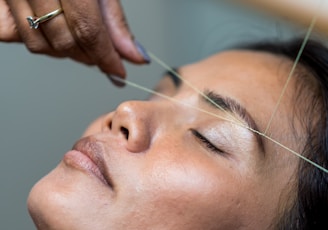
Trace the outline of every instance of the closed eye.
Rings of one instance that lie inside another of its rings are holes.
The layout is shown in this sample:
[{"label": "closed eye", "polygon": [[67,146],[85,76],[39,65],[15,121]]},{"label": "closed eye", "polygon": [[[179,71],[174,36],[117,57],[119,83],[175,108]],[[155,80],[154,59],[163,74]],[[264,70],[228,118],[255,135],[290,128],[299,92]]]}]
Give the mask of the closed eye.
[{"label": "closed eye", "polygon": [[226,153],[217,147],[213,144],[201,134],[196,130],[192,129],[191,131],[192,133],[197,139],[204,147],[212,152],[217,153],[215,154],[225,155]]}]

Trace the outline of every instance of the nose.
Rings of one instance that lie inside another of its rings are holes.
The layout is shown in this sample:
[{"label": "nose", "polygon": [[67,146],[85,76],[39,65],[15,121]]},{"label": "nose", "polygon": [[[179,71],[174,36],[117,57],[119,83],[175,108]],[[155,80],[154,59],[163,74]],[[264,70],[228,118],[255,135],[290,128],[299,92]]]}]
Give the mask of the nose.
[{"label": "nose", "polygon": [[152,118],[153,109],[150,107],[149,102],[141,101],[130,101],[120,104],[116,109],[106,121],[109,128],[115,135],[119,135],[123,140],[126,144],[126,147],[128,151],[137,153],[142,152],[148,149],[151,141],[152,129],[151,129],[153,125]]}]

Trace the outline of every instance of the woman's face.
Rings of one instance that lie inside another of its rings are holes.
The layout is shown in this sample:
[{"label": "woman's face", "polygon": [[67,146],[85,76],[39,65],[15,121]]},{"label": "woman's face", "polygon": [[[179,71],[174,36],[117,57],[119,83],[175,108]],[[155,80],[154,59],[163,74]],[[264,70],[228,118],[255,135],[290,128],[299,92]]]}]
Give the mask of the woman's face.
[{"label": "woman's face", "polygon": [[[116,110],[95,120],[86,131],[84,137],[75,144],[72,151],[67,153],[60,164],[33,187],[28,200],[29,210],[37,226],[41,229],[175,229],[179,230],[206,229],[267,229],[279,213],[279,208],[289,200],[288,194],[298,159],[291,154],[262,137],[256,135],[245,126],[264,132],[287,77],[291,62],[286,59],[265,53],[246,51],[229,51],[211,57],[201,62],[180,68],[179,72],[187,82],[174,82],[170,76],[164,77],[157,87],[157,91],[173,98],[169,100],[153,95],[149,101],[128,101],[118,106]],[[267,134],[285,145],[295,148],[291,125],[294,83],[291,82]],[[193,85],[226,110],[219,110],[197,92],[187,85]]]}]

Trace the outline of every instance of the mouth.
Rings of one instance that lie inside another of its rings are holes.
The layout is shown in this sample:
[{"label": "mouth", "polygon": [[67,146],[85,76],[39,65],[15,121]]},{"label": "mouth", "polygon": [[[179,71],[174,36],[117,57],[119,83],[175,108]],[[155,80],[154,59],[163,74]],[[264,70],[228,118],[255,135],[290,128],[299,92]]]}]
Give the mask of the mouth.
[{"label": "mouth", "polygon": [[95,140],[89,137],[86,137],[76,142],[71,151],[67,152],[64,156],[63,160],[65,164],[88,174],[94,176],[99,180],[105,185],[113,188],[113,183],[107,170],[106,172],[105,162],[103,158],[104,150],[101,144]]}]

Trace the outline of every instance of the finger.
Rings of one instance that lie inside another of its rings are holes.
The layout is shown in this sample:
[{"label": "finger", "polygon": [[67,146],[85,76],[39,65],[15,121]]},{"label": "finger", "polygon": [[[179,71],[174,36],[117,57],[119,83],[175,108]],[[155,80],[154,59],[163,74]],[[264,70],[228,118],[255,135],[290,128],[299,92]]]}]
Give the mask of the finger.
[{"label": "finger", "polygon": [[16,24],[13,17],[11,12],[5,0],[0,0],[0,41],[13,42],[17,42],[21,40],[17,31]]},{"label": "finger", "polygon": [[[76,42],[70,31],[65,18],[65,10],[64,8],[62,13],[49,20],[45,22],[40,24],[38,30],[41,30],[43,35],[50,45],[54,54],[55,52],[57,56],[66,57],[70,57],[80,62],[87,63],[91,63],[88,56],[86,55]],[[29,0],[30,5],[34,13],[39,16],[47,14],[63,7],[58,0],[52,0],[48,1],[45,5],[43,0]]]},{"label": "finger", "polygon": [[151,61],[149,57],[144,50],[142,46],[134,41],[134,38],[130,30],[121,4],[119,0],[100,0],[101,7],[103,16],[113,42],[115,48],[121,56],[130,61],[136,63],[147,63]]},{"label": "finger", "polygon": [[61,1],[62,5],[65,10],[65,16],[69,27],[75,39],[88,55],[99,67],[103,72],[125,77],[125,70],[121,61],[120,57],[113,47],[108,31],[103,21],[100,8],[97,1],[91,0],[81,0],[79,1]]},{"label": "finger", "polygon": [[34,53],[46,53],[51,54],[52,52],[51,46],[50,46],[40,30],[30,29],[29,25],[26,19],[26,17],[35,15],[34,13],[26,0],[10,0],[12,1],[7,1],[8,5],[11,10],[14,19],[16,23],[17,29],[22,40],[30,51]]}]

